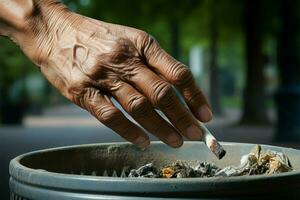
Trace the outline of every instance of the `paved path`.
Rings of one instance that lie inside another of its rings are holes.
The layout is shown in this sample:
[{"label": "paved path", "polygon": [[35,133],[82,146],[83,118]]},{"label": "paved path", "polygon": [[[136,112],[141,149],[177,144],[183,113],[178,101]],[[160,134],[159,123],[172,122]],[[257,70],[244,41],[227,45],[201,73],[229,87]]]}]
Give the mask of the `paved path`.
[{"label": "paved path", "polygon": [[[45,133],[49,133],[52,129],[58,131],[63,135],[68,134],[83,135],[83,141],[87,140],[85,134],[92,134],[101,141],[119,140],[121,139],[110,130],[100,123],[88,113],[80,108],[73,105],[64,105],[46,109],[43,116],[30,116],[25,118],[25,129],[20,128],[12,129],[18,132],[28,132],[29,129],[32,134],[38,131]],[[206,124],[217,138],[223,141],[244,142],[273,144],[274,130],[273,126],[264,126],[259,127],[245,126],[237,126],[237,123],[240,118],[240,113],[238,110],[230,109],[226,109],[221,117],[214,117],[211,123]],[[274,113],[270,113],[270,116],[274,122]],[[51,135],[51,137],[55,137],[55,135]],[[156,140],[153,136],[152,139]]]}]

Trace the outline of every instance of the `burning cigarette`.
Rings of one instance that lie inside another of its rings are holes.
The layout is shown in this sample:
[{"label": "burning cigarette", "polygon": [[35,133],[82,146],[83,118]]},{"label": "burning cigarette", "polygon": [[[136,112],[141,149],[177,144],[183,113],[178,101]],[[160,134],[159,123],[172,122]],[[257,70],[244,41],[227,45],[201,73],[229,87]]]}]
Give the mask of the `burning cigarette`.
[{"label": "burning cigarette", "polygon": [[226,152],[216,139],[211,133],[204,125],[205,124],[200,123],[200,127],[202,128],[203,132],[203,140],[204,142],[211,151],[216,155],[218,159],[222,159],[225,156]]}]

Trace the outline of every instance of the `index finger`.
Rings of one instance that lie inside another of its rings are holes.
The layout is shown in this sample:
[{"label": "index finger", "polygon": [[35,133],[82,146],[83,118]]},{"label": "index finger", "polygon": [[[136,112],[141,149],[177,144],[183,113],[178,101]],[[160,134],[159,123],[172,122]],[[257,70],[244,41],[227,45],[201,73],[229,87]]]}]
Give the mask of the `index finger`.
[{"label": "index finger", "polygon": [[145,45],[144,51],[144,55],[146,59],[148,65],[165,78],[169,82],[175,86],[180,92],[183,97],[184,97],[185,101],[196,118],[203,122],[210,121],[212,117],[212,113],[210,107],[206,98],[203,94],[198,88],[196,84],[192,74],[188,68],[184,65],[175,59],[163,50],[156,41],[153,37],[149,36],[148,40]]}]

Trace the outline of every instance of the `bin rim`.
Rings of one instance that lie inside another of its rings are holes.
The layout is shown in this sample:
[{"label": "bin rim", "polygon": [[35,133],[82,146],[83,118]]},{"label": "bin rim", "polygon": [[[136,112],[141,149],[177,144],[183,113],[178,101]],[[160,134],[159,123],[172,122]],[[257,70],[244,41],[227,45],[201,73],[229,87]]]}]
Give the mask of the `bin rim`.
[{"label": "bin rim", "polygon": [[[279,183],[282,181],[286,181],[290,182],[296,181],[299,185],[300,179],[300,170],[270,175],[239,176],[235,177],[222,177],[200,178],[165,179],[159,178],[131,178],[109,177],[69,174],[52,172],[29,168],[21,164],[20,162],[23,158],[31,155],[53,151],[66,150],[76,148],[80,148],[97,146],[118,145],[128,145],[128,142],[117,142],[113,143],[95,143],[91,144],[75,145],[39,150],[23,154],[10,161],[9,169],[11,180],[37,187],[67,191],[77,191],[109,193],[160,193],[174,193],[174,187],[178,192],[187,191],[204,192],[219,191],[217,190],[223,191],[227,189],[233,190],[235,187],[240,188],[243,184],[247,185],[255,183],[263,185],[266,183],[274,182]],[[269,145],[263,145],[262,143],[263,148],[279,148],[283,150],[296,151],[300,154],[299,150],[292,148]],[[236,145],[253,146],[257,144],[246,143],[222,142],[220,143],[225,146]],[[199,144],[199,142],[191,141],[187,141],[184,145],[195,144]],[[156,141],[151,143],[151,145],[166,145],[161,142]]]}]

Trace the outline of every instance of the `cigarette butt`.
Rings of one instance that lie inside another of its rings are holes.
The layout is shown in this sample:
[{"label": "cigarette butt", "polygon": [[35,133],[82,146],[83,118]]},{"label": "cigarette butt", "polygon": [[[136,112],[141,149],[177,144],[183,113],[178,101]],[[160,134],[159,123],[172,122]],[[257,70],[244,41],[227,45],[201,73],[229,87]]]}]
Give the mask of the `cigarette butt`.
[{"label": "cigarette butt", "polygon": [[203,131],[203,140],[207,147],[215,154],[218,159],[222,159],[225,156],[226,152],[216,139],[211,133],[204,125],[205,124],[200,123],[200,126]]}]

